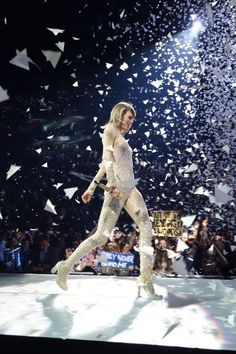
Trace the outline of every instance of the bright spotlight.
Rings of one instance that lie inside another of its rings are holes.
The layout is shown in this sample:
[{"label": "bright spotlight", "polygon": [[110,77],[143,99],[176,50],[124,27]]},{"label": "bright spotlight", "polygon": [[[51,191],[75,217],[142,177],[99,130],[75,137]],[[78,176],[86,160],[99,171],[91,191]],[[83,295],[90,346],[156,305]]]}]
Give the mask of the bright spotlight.
[{"label": "bright spotlight", "polygon": [[192,27],[191,32],[195,34],[197,34],[204,29],[203,25],[202,24],[198,19],[197,21],[195,21]]}]

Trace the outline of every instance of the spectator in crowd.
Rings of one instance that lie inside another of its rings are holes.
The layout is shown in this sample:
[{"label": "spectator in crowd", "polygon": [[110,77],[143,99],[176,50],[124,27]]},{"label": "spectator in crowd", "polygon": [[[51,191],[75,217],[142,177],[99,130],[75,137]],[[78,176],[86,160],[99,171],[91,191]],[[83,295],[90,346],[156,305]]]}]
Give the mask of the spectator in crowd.
[{"label": "spectator in crowd", "polygon": [[0,236],[0,271],[4,271],[6,266],[5,263],[5,250],[7,247],[6,235],[5,233],[1,233]]},{"label": "spectator in crowd", "polygon": [[[28,231],[23,231],[7,230],[1,233],[0,242],[0,271],[11,272],[32,272],[32,266],[30,263],[32,259],[32,255],[39,248],[38,243],[45,237],[42,230],[35,229]],[[218,227],[218,231],[213,233],[213,228],[211,225],[212,234],[209,238],[210,242],[200,267],[202,276],[208,275],[226,277],[232,275],[236,275],[236,239],[234,242],[232,236],[225,231],[225,224],[223,229]],[[106,245],[96,248],[94,264],[99,265],[99,255],[102,250],[113,252],[124,252],[124,249],[118,249],[118,239],[120,245],[129,243],[129,247],[125,247],[127,252],[129,250],[134,256],[134,272],[128,274],[136,275],[139,274],[140,265],[139,250],[139,234],[134,227],[127,237],[119,228],[114,228],[115,234],[120,236],[108,240]],[[49,239],[50,246],[55,246],[57,255],[59,251],[59,259],[67,259],[73,252],[72,241],[74,238],[78,242],[78,231],[70,229],[63,232],[56,228],[45,232]],[[180,238],[188,247],[181,254],[186,264],[186,268],[190,274],[199,274],[194,268],[193,261],[198,250],[198,246],[197,235],[199,222],[195,222],[196,228],[192,226],[189,231],[185,230]],[[106,266],[106,272],[98,271],[98,273],[107,274],[120,274],[114,269],[108,271],[109,266]],[[156,236],[153,240],[153,248],[159,250],[158,244],[159,240]],[[85,257],[84,266],[86,266],[86,261],[91,257]],[[89,235],[94,233],[92,227]],[[78,262],[73,268],[75,272]],[[91,269],[84,267],[87,270],[91,271]],[[37,273],[37,268],[33,270]],[[39,268],[38,272],[42,272]]]},{"label": "spectator in crowd", "polygon": [[197,233],[196,238],[196,249],[194,257],[193,266],[195,270],[200,275],[203,271],[204,265],[206,264],[208,256],[207,250],[208,250],[212,243],[211,238],[209,234],[209,218],[204,216],[200,222]]},{"label": "spectator in crowd", "polygon": [[140,258],[139,241],[139,236],[135,229],[131,234],[130,241],[130,251],[134,256],[134,273],[138,275],[140,272]]},{"label": "spectator in crowd", "polygon": [[232,248],[232,250],[230,254],[229,252],[228,258],[229,262],[230,272],[232,275],[236,275],[236,245],[231,246]]},{"label": "spectator in crowd", "polygon": [[159,273],[163,275],[169,273],[175,274],[174,273],[174,271],[172,267],[172,260],[168,255],[167,242],[165,239],[161,239],[160,238],[158,247],[156,248],[154,262],[153,270],[157,273],[159,274]]},{"label": "spectator in crowd", "polygon": [[74,249],[70,247],[69,247],[65,249],[65,259],[68,259],[71,255],[73,253]]},{"label": "spectator in crowd", "polygon": [[95,274],[96,274],[96,266],[94,260],[95,262],[95,251],[90,251],[86,256],[82,257],[82,258],[79,263],[76,267],[75,271],[92,272]]},{"label": "spectator in crowd", "polygon": [[[121,238],[118,244],[118,252],[121,254],[132,255],[133,259],[134,259],[133,255],[130,251],[131,249],[128,237],[125,237]],[[133,263],[132,265],[127,266],[126,268],[122,268],[118,269],[117,275],[128,275],[134,272],[135,268]]]},{"label": "spectator in crowd", "polygon": [[20,244],[17,238],[16,232],[15,234],[14,232],[11,237],[8,238],[7,242],[7,246],[5,250],[5,262],[6,268],[4,269],[8,272],[19,272],[21,271],[20,254]]},{"label": "spectator in crowd", "polygon": [[118,244],[118,252],[123,253],[129,253],[130,251],[130,245],[127,239],[128,238],[121,240]]},{"label": "spectator in crowd", "polygon": [[213,243],[214,247],[213,250],[216,273],[217,275],[221,275],[225,277],[228,277],[230,273],[230,259],[231,251],[230,242],[226,239],[226,235],[224,231],[223,230],[219,230],[216,234],[213,239]]},{"label": "spectator in crowd", "polygon": [[31,265],[30,266],[30,271],[34,273],[50,273],[52,267],[56,264],[60,257],[59,256],[57,249],[50,245],[49,242],[48,237],[45,236],[40,239],[38,244],[35,245],[32,250],[30,256]]},{"label": "spectator in crowd", "polygon": [[111,242],[116,242],[118,244],[119,241],[123,235],[123,232],[117,227],[113,228],[113,229],[109,238]]},{"label": "spectator in crowd", "polygon": [[21,271],[24,272],[24,273],[29,271],[30,263],[30,256],[32,245],[32,240],[29,234],[30,233],[25,233],[21,239],[20,253]]},{"label": "spectator in crowd", "polygon": [[104,245],[103,249],[108,252],[117,252],[118,250],[118,246],[117,242],[113,241],[115,242],[109,242],[109,241]]},{"label": "spectator in crowd", "polygon": [[[67,247],[64,252],[63,259],[65,259],[65,260],[69,258],[73,252],[75,250],[71,247]],[[76,266],[77,268],[78,264],[75,264],[71,271],[76,271]]]},{"label": "spectator in crowd", "polygon": [[188,233],[188,241],[191,240],[196,239],[197,237],[198,231],[200,224],[199,220],[195,220],[191,226],[191,228],[189,228]]},{"label": "spectator in crowd", "polygon": [[187,248],[180,252],[181,256],[183,256],[183,261],[185,262],[185,266],[187,271],[189,275],[193,275],[198,274],[194,267],[194,260],[197,250],[198,247],[196,239],[197,231],[194,231],[195,234],[186,230],[185,230],[182,235],[181,234],[180,240],[185,243]]}]

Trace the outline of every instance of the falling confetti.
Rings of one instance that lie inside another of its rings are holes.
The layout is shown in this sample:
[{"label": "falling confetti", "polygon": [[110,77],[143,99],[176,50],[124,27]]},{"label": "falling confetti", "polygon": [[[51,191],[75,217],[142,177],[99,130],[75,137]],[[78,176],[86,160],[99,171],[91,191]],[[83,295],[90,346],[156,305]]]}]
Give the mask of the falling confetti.
[{"label": "falling confetti", "polygon": [[63,53],[65,44],[64,42],[58,42],[57,44],[56,42],[56,45]]},{"label": "falling confetti", "polygon": [[47,50],[42,50],[42,52],[46,58],[47,60],[47,61],[51,62],[52,65],[55,69],[59,61],[62,54],[63,53],[55,51]]},{"label": "falling confetti", "polygon": [[179,238],[177,244],[176,248],[176,252],[182,252],[186,250],[187,249],[189,249],[189,246],[185,243]]},{"label": "falling confetti", "polygon": [[41,148],[34,150],[39,154],[41,154],[42,150]]},{"label": "falling confetti", "polygon": [[7,175],[6,179],[8,179],[13,175],[19,170],[21,169],[21,166],[13,165],[11,165],[9,170],[7,171]]},{"label": "falling confetti", "polygon": [[167,329],[167,330],[165,334],[163,335],[162,339],[163,339],[169,334],[178,326],[179,326],[181,322],[177,322],[173,324]]},{"label": "falling confetti", "polygon": [[49,31],[53,32],[54,35],[57,35],[58,33],[62,33],[66,30],[51,28],[47,28]]},{"label": "falling confetti", "polygon": [[[149,210],[180,210],[183,215],[198,217],[207,210],[213,220],[226,224],[232,234],[235,227],[235,152],[233,91],[236,84],[234,66],[235,48],[233,40],[235,0],[225,2],[208,1],[198,5],[188,0],[188,6],[176,1],[164,8],[159,0],[156,5],[135,3],[131,12],[122,6],[117,10],[106,2],[100,23],[83,28],[79,16],[93,9],[82,5],[73,16],[78,16],[77,24],[73,31],[48,27],[46,31],[35,24],[39,41],[30,41],[22,34],[28,49],[18,50],[23,45],[18,40],[9,42],[9,53],[17,53],[10,63],[25,70],[8,65],[15,73],[15,80],[1,81],[4,88],[0,88],[1,113],[5,143],[5,159],[10,167],[16,160],[23,166],[19,181],[12,186],[17,204],[28,197],[34,203],[31,194],[40,200],[51,193],[57,193],[57,198],[64,201],[65,205],[58,204],[58,215],[60,208],[70,209],[76,203],[76,219],[84,215],[83,204],[79,205],[78,199],[64,198],[63,189],[54,190],[58,180],[65,186],[73,185],[73,180],[68,181],[68,172],[78,166],[80,171],[93,177],[102,156],[101,127],[107,123],[111,106],[119,100],[128,100],[136,106],[137,115],[132,128],[128,135],[133,152],[134,172],[140,177],[139,187],[143,194]],[[10,225],[15,207],[8,198],[10,186],[6,185],[3,191],[9,209],[7,219]],[[88,229],[98,217],[100,209],[96,208],[87,213]],[[165,14],[178,8],[178,16],[171,20]],[[24,215],[24,206],[19,206],[17,215]],[[40,216],[41,211],[33,204],[34,214]],[[94,198],[100,203],[102,196],[95,193]],[[30,94],[23,93],[22,80],[24,85]],[[30,222],[21,216],[21,223]],[[9,23],[6,17],[4,21],[6,28]],[[27,160],[22,156],[27,149]],[[202,29],[196,27],[196,23],[202,24]],[[37,63],[41,63],[39,76]],[[44,56],[52,64],[48,66]],[[5,218],[7,208],[2,210]],[[38,190],[34,192],[34,186],[38,186]]]},{"label": "falling confetti", "polygon": [[56,189],[58,189],[64,184],[62,183],[58,183],[53,185]]},{"label": "falling confetti", "polygon": [[67,197],[70,199],[72,198],[74,194],[78,189],[78,187],[71,187],[73,188],[68,188],[64,189],[64,191]]},{"label": "falling confetti", "polygon": [[57,215],[57,213],[55,209],[55,205],[53,205],[49,199],[48,199],[44,208],[44,210],[45,210]]},{"label": "falling confetti", "polygon": [[27,70],[29,70],[29,63],[35,64],[38,67],[27,55],[27,50],[25,49],[22,51],[16,50],[16,56],[9,61],[9,63],[24,69]]},{"label": "falling confetti", "polygon": [[4,90],[0,85],[0,102],[3,102],[9,99],[9,97],[7,93],[7,90]]},{"label": "falling confetti", "polygon": [[188,227],[187,228],[191,226],[196,217],[196,215],[187,215],[189,216],[181,217],[181,220],[184,226]]}]

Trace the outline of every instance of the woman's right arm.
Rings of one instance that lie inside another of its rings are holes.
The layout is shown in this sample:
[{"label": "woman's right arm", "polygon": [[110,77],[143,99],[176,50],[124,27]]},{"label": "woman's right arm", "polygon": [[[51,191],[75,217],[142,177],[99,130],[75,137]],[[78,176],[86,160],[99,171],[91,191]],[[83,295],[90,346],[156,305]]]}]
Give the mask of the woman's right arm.
[{"label": "woman's right arm", "polygon": [[86,191],[85,191],[81,197],[83,201],[85,204],[89,202],[91,200],[95,190],[97,186],[97,183],[96,185],[95,180],[99,182],[100,182],[101,178],[102,179],[106,172],[103,164],[101,162],[100,167],[97,173],[90,184]]}]

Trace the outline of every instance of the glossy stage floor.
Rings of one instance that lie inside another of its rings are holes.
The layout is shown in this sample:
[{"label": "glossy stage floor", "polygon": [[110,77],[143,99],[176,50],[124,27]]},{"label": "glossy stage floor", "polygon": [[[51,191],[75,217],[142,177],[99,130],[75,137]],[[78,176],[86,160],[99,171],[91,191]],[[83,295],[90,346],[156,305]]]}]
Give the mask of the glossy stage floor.
[{"label": "glossy stage floor", "polygon": [[236,279],[226,280],[222,279],[168,278],[158,278],[154,275],[154,282],[157,292],[164,296],[164,300],[158,301],[151,301],[144,297],[136,299],[136,278],[129,277],[102,276],[79,274],[71,274],[68,279],[69,291],[64,291],[57,287],[54,275],[18,274],[0,274],[0,338],[2,345],[6,345],[10,350],[13,345],[26,354],[25,349],[40,350],[51,353],[63,348],[63,352],[71,349],[79,351],[82,347],[86,349],[88,353],[101,350],[106,353],[116,348],[124,353],[135,349],[136,353],[146,352],[202,352],[202,349],[211,351],[236,351]]}]

